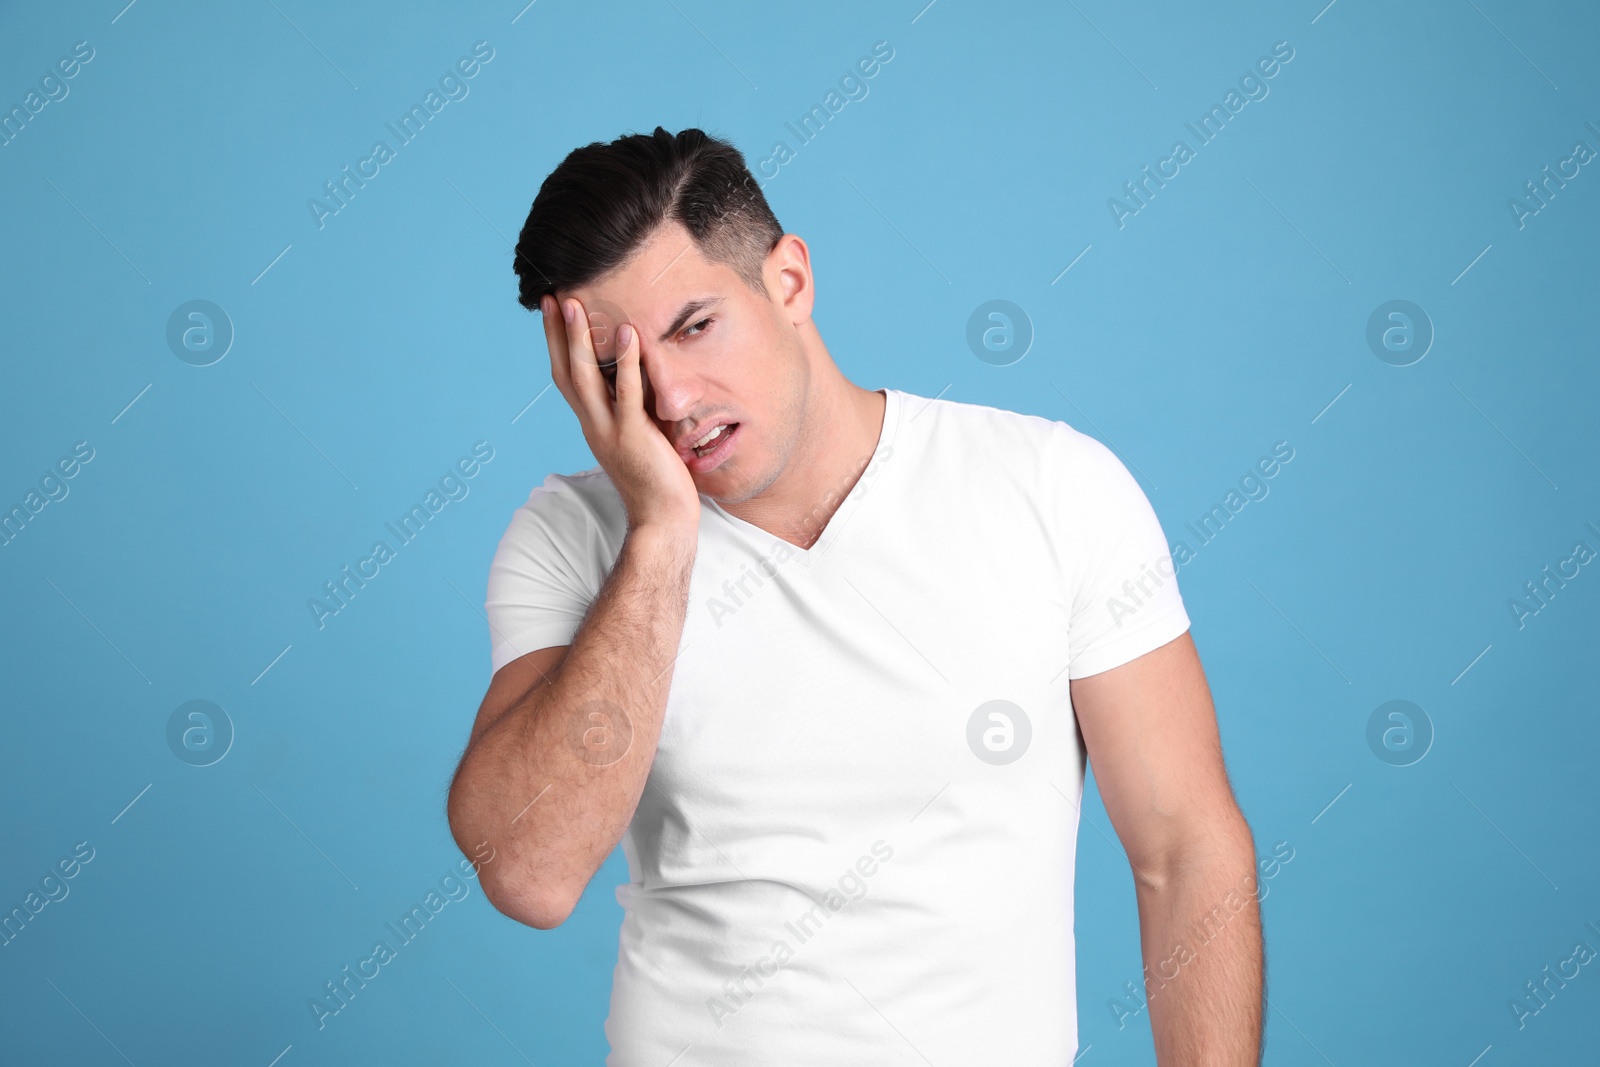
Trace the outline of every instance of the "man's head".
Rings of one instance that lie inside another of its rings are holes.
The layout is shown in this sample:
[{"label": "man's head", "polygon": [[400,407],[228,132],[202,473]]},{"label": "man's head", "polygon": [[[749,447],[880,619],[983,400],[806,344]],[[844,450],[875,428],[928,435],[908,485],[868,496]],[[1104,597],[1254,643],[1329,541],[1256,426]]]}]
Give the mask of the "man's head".
[{"label": "man's head", "polygon": [[689,442],[721,423],[737,424],[725,462],[706,472],[691,471],[700,490],[724,502],[743,501],[763,491],[782,471],[800,436],[811,372],[806,339],[816,335],[810,319],[813,293],[808,252],[800,238],[785,234],[736,148],[695,128],[673,135],[658,126],[652,135],[636,134],[575,149],[544,181],[519,236],[514,264],[522,307],[537,310],[544,295],[578,299],[588,314],[596,356],[604,369],[616,359],[615,328],[626,320],[638,331],[645,409],[689,462]]}]

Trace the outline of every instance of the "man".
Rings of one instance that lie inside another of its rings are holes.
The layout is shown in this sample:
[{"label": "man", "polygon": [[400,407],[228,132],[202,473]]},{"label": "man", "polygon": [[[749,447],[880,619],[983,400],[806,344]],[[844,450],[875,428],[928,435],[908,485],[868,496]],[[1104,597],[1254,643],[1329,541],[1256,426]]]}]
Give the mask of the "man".
[{"label": "man", "polygon": [[805,241],[782,231],[734,148],[697,130],[656,132],[575,150],[542,185],[516,248],[521,304],[541,309],[553,380],[576,414],[598,467],[547,478],[515,513],[492,563],[487,600],[495,670],[450,792],[448,814],[457,843],[495,847],[481,884],[497,909],[541,930],[561,924],[619,840],[630,866],[609,1020],[610,1065],[912,1064],[1063,1067],[1077,1054],[1072,877],[1086,750],[1135,879],[1156,1055],[1163,1067],[1258,1063],[1262,966],[1252,837],[1227,782],[1212,705],[1158,521],[1139,487],[1109,449],[1061,422],[994,408],[854,386],[839,373],[812,320],[816,286]]}]

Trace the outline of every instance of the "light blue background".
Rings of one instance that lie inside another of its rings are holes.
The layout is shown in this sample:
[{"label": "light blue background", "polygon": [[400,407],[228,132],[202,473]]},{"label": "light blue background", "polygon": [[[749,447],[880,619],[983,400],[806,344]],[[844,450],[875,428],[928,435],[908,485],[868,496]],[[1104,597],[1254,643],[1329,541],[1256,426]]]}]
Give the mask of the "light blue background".
[{"label": "light blue background", "polygon": [[[545,475],[593,465],[574,416],[552,387],[539,319],[517,307],[509,250],[542,178],[576,145],[694,124],[735,141],[754,167],[783,139],[796,155],[763,183],[777,216],[813,250],[821,334],[852,381],[1056,417],[1108,442],[1131,464],[1174,539],[1280,440],[1296,455],[1179,577],[1215,697],[1232,779],[1263,856],[1283,840],[1295,855],[1270,883],[1268,1063],[1505,1065],[1595,1061],[1600,1036],[1600,966],[1590,964],[1520,1030],[1507,1002],[1600,925],[1595,672],[1600,568],[1590,563],[1520,629],[1506,603],[1581,540],[1600,550],[1595,404],[1600,165],[1589,164],[1520,228],[1507,203],[1580,140],[1600,150],[1600,15],[1592,5],[1464,2],[1186,5],[904,3],[521,5],[207,5],[112,2],[0,11],[0,105],[9,110],[81,39],[96,55],[0,154],[5,227],[0,503],[8,510],[80,439],[96,455],[0,554],[6,737],[0,910],[10,910],[82,839],[96,855],[0,955],[7,1063],[599,1063],[625,866],[613,855],[566,926],[545,933],[506,920],[472,887],[319,1032],[307,1003],[461,860],[443,817],[445,790],[489,675],[483,582],[510,513]],[[1077,903],[1081,1065],[1152,1063],[1147,1014],[1119,1030],[1108,1003],[1141,968],[1131,875],[1095,796],[1085,802]],[[348,606],[319,630],[306,604],[481,439],[495,458]],[[322,230],[306,205],[481,39],[495,58]],[[1160,157],[1279,40],[1295,57],[1120,230],[1106,202]],[[221,305],[238,333],[226,358],[203,368],[179,360],[164,341],[169,315],[192,298]],[[226,758],[196,769],[168,749],[168,717],[193,698],[219,703],[237,732]],[[1367,747],[1368,716],[1392,698],[1423,707],[1437,735],[1419,763],[1391,767]],[[1035,332],[1027,356],[1003,368],[978,359],[965,340],[969,315],[992,298],[1019,304]],[[1437,334],[1423,360],[1396,368],[1367,347],[1368,316],[1394,298],[1421,305]],[[787,129],[882,39],[895,55],[808,145]]]}]

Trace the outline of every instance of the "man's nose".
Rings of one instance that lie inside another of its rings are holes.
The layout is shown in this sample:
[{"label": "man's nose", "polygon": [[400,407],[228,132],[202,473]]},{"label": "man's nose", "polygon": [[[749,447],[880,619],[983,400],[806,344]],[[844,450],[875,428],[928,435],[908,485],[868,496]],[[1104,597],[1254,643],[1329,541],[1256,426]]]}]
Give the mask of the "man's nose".
[{"label": "man's nose", "polygon": [[641,350],[640,365],[645,410],[654,412],[658,419],[667,424],[679,422],[689,417],[697,400],[692,382],[678,370],[670,366],[662,355],[647,348]]}]

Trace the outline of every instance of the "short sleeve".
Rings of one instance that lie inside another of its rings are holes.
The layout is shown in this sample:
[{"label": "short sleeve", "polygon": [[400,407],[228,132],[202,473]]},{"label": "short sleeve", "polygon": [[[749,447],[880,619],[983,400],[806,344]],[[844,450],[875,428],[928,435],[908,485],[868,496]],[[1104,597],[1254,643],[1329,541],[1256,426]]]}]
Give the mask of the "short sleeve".
[{"label": "short sleeve", "polygon": [[489,571],[485,607],[490,633],[492,673],[516,658],[539,649],[570,644],[597,592],[591,560],[593,520],[585,505],[559,475],[550,475],[516,511],[498,546]]},{"label": "short sleeve", "polygon": [[1064,565],[1071,587],[1068,650],[1068,679],[1077,679],[1106,671],[1164,645],[1184,633],[1190,624],[1177,583],[1177,566],[1152,505],[1125,465],[1107,446],[1063,423],[1057,423],[1060,468],[1054,482],[1060,491],[1058,518],[1065,542]]}]

